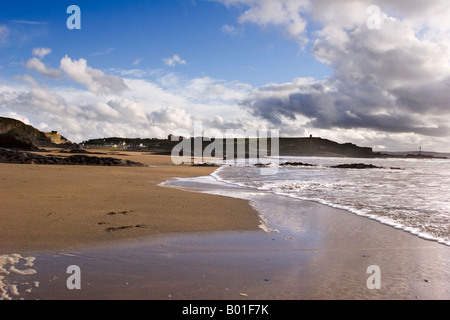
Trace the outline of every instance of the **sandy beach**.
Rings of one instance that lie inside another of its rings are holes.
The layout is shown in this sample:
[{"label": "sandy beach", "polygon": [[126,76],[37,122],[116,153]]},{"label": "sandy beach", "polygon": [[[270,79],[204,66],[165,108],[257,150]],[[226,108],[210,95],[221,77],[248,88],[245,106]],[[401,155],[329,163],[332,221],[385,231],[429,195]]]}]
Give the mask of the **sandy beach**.
[{"label": "sandy beach", "polygon": [[1,228],[0,237],[0,249],[4,252],[56,249],[107,241],[165,233],[180,232],[231,230],[256,230],[258,226],[258,215],[246,201],[224,197],[207,195],[158,186],[159,183],[174,177],[186,177],[208,175],[215,169],[210,167],[174,166],[169,156],[153,156],[136,153],[121,153],[117,156],[153,166],[140,168],[128,167],[76,166],[0,164],[0,194],[2,206],[0,213]]},{"label": "sandy beach", "polygon": [[[175,177],[209,176],[215,167],[172,166],[170,157],[133,153],[121,153],[120,157],[150,165],[146,167],[115,167],[0,164],[0,194],[2,206],[0,213],[0,263],[4,271],[0,278],[0,290],[5,299],[110,299],[193,300],[224,299],[240,300],[355,299],[450,299],[449,247],[433,241],[428,241],[364,217],[315,203],[266,194],[261,196],[261,201],[250,204],[248,200],[157,186],[162,182]],[[263,232],[259,227],[261,210],[287,213],[294,208],[299,215],[300,231]],[[66,285],[68,265],[78,265],[82,271],[82,290],[68,290]],[[381,288],[368,288],[368,268],[374,265],[381,269]]]}]

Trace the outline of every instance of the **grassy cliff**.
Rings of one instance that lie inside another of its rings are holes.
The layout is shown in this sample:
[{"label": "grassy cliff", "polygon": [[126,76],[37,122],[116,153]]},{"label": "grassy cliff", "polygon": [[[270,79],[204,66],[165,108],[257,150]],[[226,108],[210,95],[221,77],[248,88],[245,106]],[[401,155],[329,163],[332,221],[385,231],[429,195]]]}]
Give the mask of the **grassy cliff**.
[{"label": "grassy cliff", "polygon": [[40,131],[37,129],[20,121],[10,118],[0,117],[0,147],[15,149],[28,150],[37,150],[41,148],[54,146],[50,139],[46,137],[45,133]]}]

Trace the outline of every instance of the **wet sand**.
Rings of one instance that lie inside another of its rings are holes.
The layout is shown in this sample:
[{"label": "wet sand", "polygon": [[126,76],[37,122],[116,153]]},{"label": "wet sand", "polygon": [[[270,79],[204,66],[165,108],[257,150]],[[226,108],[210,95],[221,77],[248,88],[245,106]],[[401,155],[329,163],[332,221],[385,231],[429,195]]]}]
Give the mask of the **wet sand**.
[{"label": "wet sand", "polygon": [[[214,168],[196,167],[172,167],[165,157],[146,158],[135,154],[131,160],[157,164],[161,167],[137,168],[66,167],[9,165],[0,165],[2,184],[1,195],[14,219],[1,212],[1,252],[9,255],[3,261],[11,261],[13,251],[24,256],[13,265],[19,270],[36,270],[26,275],[12,273],[2,276],[4,294],[13,299],[109,299],[196,300],[221,299],[242,300],[315,299],[450,299],[450,248],[345,211],[309,202],[268,194],[251,192],[251,207],[243,190],[216,190],[220,194],[241,194],[244,200],[157,186],[160,182],[172,177],[207,176]],[[69,265],[78,265],[81,271],[81,290],[67,290],[66,281],[69,276],[66,271]],[[264,214],[277,213],[269,223],[278,228],[279,232],[265,232],[258,228],[259,216],[255,209]],[[366,271],[374,265],[380,268],[380,289],[370,289],[366,284],[371,274]],[[275,220],[294,211],[298,218],[293,226]],[[105,228],[115,226],[145,224],[146,228],[133,228],[107,232]],[[15,179],[14,189],[5,189],[2,182]],[[3,267],[8,271],[12,264],[5,263]]]}]

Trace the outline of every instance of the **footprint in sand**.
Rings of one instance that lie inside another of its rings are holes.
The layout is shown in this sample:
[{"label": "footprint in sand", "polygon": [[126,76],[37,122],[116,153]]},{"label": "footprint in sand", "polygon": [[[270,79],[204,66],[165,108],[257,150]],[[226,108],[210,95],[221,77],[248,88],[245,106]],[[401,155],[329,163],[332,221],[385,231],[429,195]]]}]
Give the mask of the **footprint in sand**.
[{"label": "footprint in sand", "polygon": [[[113,231],[117,231],[126,229],[135,228],[147,228],[147,226],[143,224],[135,224],[137,225],[133,225],[115,226],[106,228],[105,231],[109,232]],[[127,210],[123,211],[112,211],[107,213],[107,215],[111,216],[122,215],[127,215],[134,212],[134,210],[125,211]],[[105,225],[109,223],[105,222],[101,221],[103,222],[98,222],[98,225]]]}]

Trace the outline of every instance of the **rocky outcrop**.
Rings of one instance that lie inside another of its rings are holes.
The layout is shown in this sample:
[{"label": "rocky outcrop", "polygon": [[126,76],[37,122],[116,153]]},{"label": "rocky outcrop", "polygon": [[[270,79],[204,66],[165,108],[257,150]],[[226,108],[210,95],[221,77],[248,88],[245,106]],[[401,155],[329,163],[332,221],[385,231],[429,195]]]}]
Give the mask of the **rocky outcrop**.
[{"label": "rocky outcrop", "polygon": [[354,169],[369,169],[376,168],[380,169],[384,167],[381,167],[370,164],[358,163],[353,163],[351,164],[343,164],[332,166],[331,167],[331,168],[335,168]]},{"label": "rocky outcrop", "polygon": [[371,164],[357,163],[353,163],[351,164],[344,164],[333,166],[331,166],[331,168],[335,168],[352,169],[385,169],[398,170],[402,170],[401,168],[395,167],[389,167],[389,168],[377,166]]},{"label": "rocky outcrop", "polygon": [[101,157],[82,155],[74,155],[66,157],[60,157],[52,155],[45,156],[29,152],[12,150],[10,149],[0,148],[0,163],[32,164],[53,165],[79,165],[102,166],[126,166],[141,167],[145,166],[144,164],[137,162],[110,157]]},{"label": "rocky outcrop", "polygon": [[315,165],[307,163],[299,162],[286,162],[279,165],[282,166],[305,166],[310,167],[315,166]]},{"label": "rocky outcrop", "polygon": [[[332,166],[328,166],[331,168],[346,169],[387,169],[384,167],[376,166],[371,164],[359,163],[352,163],[350,164],[341,164]],[[279,165],[281,166],[285,166],[302,167],[313,167],[317,165],[307,163],[297,162],[286,162]],[[397,170],[401,170],[401,168],[391,167],[389,169]]]},{"label": "rocky outcrop", "polygon": [[[20,121],[10,118],[0,117],[0,147],[5,148],[30,151],[37,151],[42,148],[55,147],[62,146],[62,144],[57,144],[53,143],[51,138],[50,138],[43,132],[35,128]],[[70,145],[71,143],[67,139],[65,145]]]},{"label": "rocky outcrop", "polygon": [[26,139],[22,139],[12,134],[0,134],[0,146],[4,148],[21,150],[32,151],[39,151],[40,149],[37,145],[30,141]]}]

